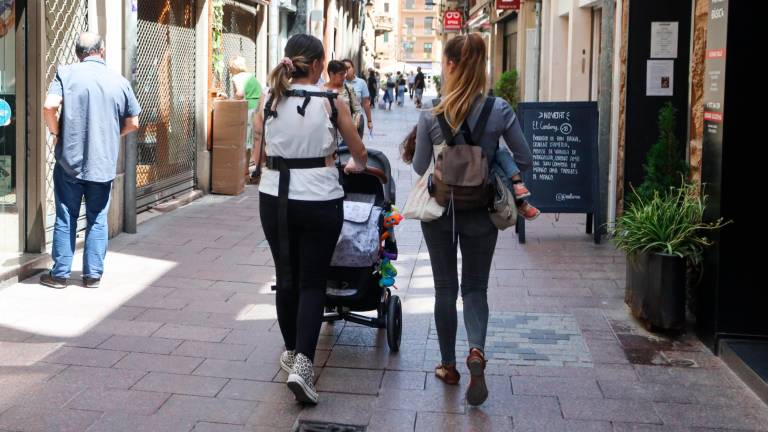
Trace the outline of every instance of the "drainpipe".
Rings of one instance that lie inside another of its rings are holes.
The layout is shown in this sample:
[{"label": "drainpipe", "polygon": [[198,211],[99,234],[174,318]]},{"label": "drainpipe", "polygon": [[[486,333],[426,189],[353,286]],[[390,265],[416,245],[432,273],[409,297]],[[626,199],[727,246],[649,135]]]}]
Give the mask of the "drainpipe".
[{"label": "drainpipe", "polygon": [[[133,234],[137,232],[137,177],[136,173],[137,161],[137,132],[132,132],[124,137],[125,150],[124,167],[124,192],[123,196],[124,206],[124,232]],[[123,72],[135,89],[135,76],[137,43],[137,0],[132,0],[124,2],[124,53]]]},{"label": "drainpipe", "polygon": [[[599,86],[600,92],[598,100],[599,121],[598,130],[599,164],[600,208],[603,215],[612,215],[610,208],[616,206],[608,200],[612,192],[609,188],[611,181],[611,136],[613,92],[613,72],[616,7],[613,0],[602,0],[601,49],[599,61]],[[599,229],[605,234],[605,228],[601,226],[596,229]],[[602,222],[606,221],[605,217]]]}]

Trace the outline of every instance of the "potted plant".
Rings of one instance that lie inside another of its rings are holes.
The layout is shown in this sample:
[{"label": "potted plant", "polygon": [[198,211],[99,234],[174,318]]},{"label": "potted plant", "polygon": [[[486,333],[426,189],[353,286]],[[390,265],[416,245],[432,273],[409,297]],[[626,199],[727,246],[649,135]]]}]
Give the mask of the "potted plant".
[{"label": "potted plant", "polygon": [[517,70],[512,70],[503,72],[500,78],[496,83],[494,87],[494,95],[502,98],[507,101],[514,110],[516,110],[519,101],[518,80],[518,74]]},{"label": "potted plant", "polygon": [[712,244],[707,235],[727,224],[720,220],[705,223],[704,219],[707,197],[699,193],[695,185],[684,184],[680,187],[670,189],[668,193],[654,192],[650,199],[642,197],[634,190],[634,197],[625,213],[619,217],[611,231],[616,246],[627,254],[627,283],[625,299],[634,316],[645,322],[649,329],[680,330],[685,326],[686,269],[689,264],[699,269],[704,249]]},{"label": "potted plant", "polygon": [[646,161],[643,166],[645,174],[643,181],[637,189],[637,195],[647,200],[653,198],[655,191],[664,194],[683,184],[688,177],[689,169],[681,150],[675,133],[677,122],[677,111],[669,101],[658,111],[658,126],[659,134],[657,140],[646,154]]}]

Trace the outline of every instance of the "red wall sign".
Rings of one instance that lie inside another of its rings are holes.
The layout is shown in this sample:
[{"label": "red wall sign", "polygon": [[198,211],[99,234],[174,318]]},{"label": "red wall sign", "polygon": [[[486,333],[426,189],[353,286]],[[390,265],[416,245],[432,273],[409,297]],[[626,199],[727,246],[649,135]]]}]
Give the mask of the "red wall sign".
[{"label": "red wall sign", "polygon": [[705,51],[707,55],[706,58],[709,59],[724,59],[725,57],[726,50],[724,49],[713,49]]},{"label": "red wall sign", "polygon": [[520,10],[520,6],[521,0],[496,0],[496,9],[501,10]]},{"label": "red wall sign", "polygon": [[445,31],[460,31],[462,28],[463,20],[461,12],[457,10],[447,10],[444,14],[443,22]]}]

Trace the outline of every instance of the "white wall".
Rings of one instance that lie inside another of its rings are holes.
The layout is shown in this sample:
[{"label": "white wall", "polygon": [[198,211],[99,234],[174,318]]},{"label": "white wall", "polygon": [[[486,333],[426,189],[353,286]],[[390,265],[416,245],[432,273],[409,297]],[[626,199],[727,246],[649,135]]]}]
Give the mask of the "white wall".
[{"label": "white wall", "polygon": [[590,56],[592,27],[591,18],[591,8],[582,8],[577,5],[578,0],[568,0],[572,6],[569,15],[568,40],[567,82],[566,101],[589,101],[589,80],[591,64]]},{"label": "white wall", "polygon": [[123,0],[89,0],[89,28],[91,32],[95,32],[100,34],[104,40],[105,48],[105,57],[106,65],[111,69],[119,73],[123,74],[123,40],[124,36],[123,27],[123,10],[122,6]]},{"label": "white wall", "polygon": [[542,30],[540,96],[542,101],[589,101],[590,70],[593,65],[591,61],[592,10],[591,3],[580,0],[544,0],[542,4]]}]

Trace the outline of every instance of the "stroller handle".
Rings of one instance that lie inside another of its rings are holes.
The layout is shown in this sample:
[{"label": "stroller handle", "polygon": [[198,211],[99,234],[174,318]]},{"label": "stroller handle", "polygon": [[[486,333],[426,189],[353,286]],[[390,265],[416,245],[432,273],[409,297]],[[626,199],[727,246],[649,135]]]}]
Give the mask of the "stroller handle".
[{"label": "stroller handle", "polygon": [[[366,166],[365,170],[359,173],[350,173],[353,174],[358,174],[371,175],[378,178],[379,181],[383,184],[388,184],[388,178],[385,172],[381,169],[369,166]],[[342,171],[346,167],[346,163],[341,165]]]}]

